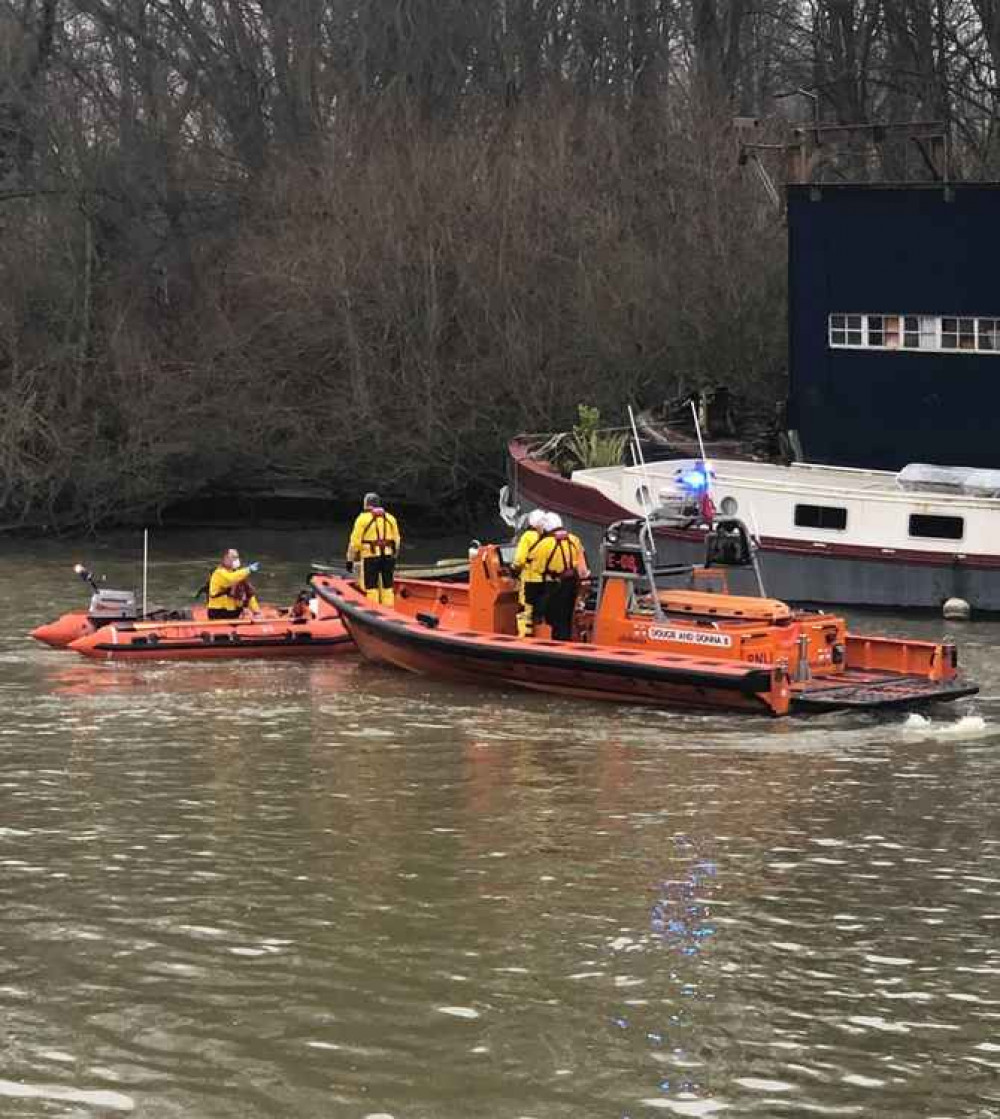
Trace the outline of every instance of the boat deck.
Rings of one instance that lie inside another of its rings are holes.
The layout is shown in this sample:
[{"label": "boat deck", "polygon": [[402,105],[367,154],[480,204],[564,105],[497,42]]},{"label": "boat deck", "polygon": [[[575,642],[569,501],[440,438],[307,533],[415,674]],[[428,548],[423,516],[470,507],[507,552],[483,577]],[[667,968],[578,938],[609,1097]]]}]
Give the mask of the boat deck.
[{"label": "boat deck", "polygon": [[[742,480],[750,484],[773,485],[776,480],[795,487],[846,488],[853,492],[887,492],[895,494],[906,493],[898,486],[895,473],[807,463],[793,463],[787,466],[769,462],[725,459],[710,459],[710,465],[716,479]],[[644,466],[616,466],[573,471],[572,480],[585,483],[589,480],[608,479],[624,474],[640,479],[646,476],[654,480],[673,480],[678,470],[690,468],[691,460],[676,459],[651,462]]]},{"label": "boat deck", "polygon": [[884,709],[890,707],[913,707],[930,702],[951,701],[976,694],[979,688],[960,680],[934,681],[918,675],[901,675],[891,672],[848,669],[837,677],[812,681],[793,695],[792,708],[798,711],[817,711],[847,709]]}]

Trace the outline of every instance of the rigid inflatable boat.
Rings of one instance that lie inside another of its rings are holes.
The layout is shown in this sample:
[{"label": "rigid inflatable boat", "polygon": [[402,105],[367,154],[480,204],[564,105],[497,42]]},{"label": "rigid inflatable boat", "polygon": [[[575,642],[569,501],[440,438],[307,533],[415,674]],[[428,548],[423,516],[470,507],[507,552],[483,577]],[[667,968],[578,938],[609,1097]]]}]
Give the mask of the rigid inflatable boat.
[{"label": "rigid inflatable boat", "polygon": [[[753,566],[751,539],[740,521],[719,522],[711,538],[707,565],[656,569],[648,523],[624,522],[611,526],[604,542],[594,604],[577,608],[573,641],[550,641],[542,625],[531,639],[516,636],[517,585],[495,544],[480,547],[472,559],[468,586],[416,579],[397,579],[394,608],[373,605],[352,580],[331,575],[314,574],[312,584],[319,597],[337,610],[364,657],[448,680],[498,684],[580,697],[672,707],[703,708],[784,715],[793,711],[911,707],[973,695],[978,688],[957,678],[957,651],[953,644],[850,635],[841,616],[795,610],[775,599],[729,594],[726,566]],[[663,589],[672,580],[681,586]]]}]

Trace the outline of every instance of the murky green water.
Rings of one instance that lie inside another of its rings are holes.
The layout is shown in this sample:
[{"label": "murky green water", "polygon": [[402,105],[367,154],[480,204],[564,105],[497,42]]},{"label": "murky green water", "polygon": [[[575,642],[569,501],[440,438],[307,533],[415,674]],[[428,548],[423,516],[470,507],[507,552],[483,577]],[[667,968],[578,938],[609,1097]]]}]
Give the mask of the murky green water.
[{"label": "murky green water", "polygon": [[[753,1115],[1000,1117],[1000,670],[995,661],[1000,625],[952,626],[984,697],[927,719],[826,717],[808,722],[685,716],[446,686],[354,662],[101,665],[25,642],[26,629],[83,600],[67,569],[79,557],[124,580],[138,571],[133,540],[102,547],[0,544],[0,1007],[4,1040],[0,1116],[285,1117],[483,1119]],[[221,539],[154,539],[154,597],[175,602],[198,585]],[[291,595],[308,560],[324,552],[319,536],[257,539],[241,534],[244,558],[262,558],[267,597]],[[881,618],[869,627],[940,635],[946,622]]]}]

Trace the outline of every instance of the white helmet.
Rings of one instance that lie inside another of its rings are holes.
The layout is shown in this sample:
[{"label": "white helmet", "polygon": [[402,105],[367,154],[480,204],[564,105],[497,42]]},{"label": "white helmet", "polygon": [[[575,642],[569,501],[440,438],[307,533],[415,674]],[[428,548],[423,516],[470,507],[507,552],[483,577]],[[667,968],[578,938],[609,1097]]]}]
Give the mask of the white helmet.
[{"label": "white helmet", "polygon": [[535,508],[528,514],[527,523],[529,527],[537,531],[541,531],[546,514],[544,510],[540,508]]},{"label": "white helmet", "polygon": [[563,527],[562,519],[557,513],[547,512],[543,520],[542,527],[544,532],[548,533],[556,531]]}]

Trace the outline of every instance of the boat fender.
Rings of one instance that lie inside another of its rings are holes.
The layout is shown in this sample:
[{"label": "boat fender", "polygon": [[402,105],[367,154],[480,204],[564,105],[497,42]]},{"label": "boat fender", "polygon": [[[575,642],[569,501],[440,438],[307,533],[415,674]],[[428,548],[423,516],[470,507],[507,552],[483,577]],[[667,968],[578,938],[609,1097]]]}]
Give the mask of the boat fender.
[{"label": "boat fender", "polygon": [[942,608],[944,618],[950,620],[969,620],[971,613],[971,609],[970,604],[966,600],[956,597],[952,597],[945,601]]},{"label": "boat fender", "polygon": [[436,629],[439,625],[440,619],[435,615],[419,612],[415,616],[416,620],[422,625],[430,629]]}]

